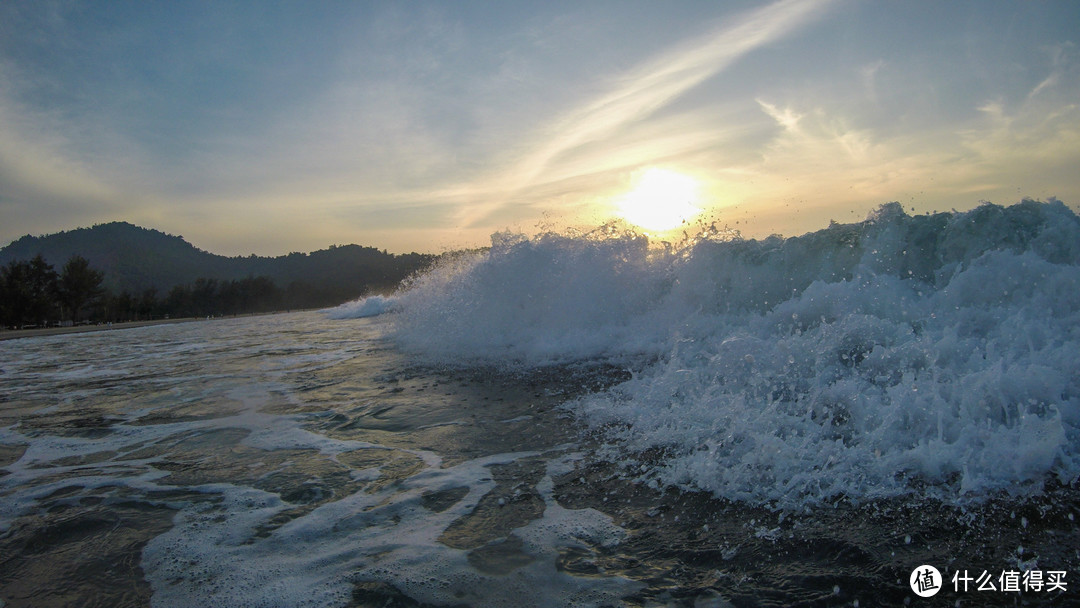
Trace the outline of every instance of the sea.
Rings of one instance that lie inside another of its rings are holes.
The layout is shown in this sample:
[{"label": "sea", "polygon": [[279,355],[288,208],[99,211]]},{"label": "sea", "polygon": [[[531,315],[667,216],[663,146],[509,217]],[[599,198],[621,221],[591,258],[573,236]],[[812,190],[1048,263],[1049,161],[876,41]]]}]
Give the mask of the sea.
[{"label": "sea", "polygon": [[678,242],[657,242],[623,227],[533,235],[497,233],[487,249],[450,255],[391,294],[375,295],[329,310],[210,320],[0,341],[0,607],[119,606],[196,607],[899,606],[1080,606],[1080,219],[1064,203],[1027,201],[1005,207],[986,203],[968,211],[915,215],[888,203],[861,220],[789,238],[743,239],[735,231],[704,225]]}]

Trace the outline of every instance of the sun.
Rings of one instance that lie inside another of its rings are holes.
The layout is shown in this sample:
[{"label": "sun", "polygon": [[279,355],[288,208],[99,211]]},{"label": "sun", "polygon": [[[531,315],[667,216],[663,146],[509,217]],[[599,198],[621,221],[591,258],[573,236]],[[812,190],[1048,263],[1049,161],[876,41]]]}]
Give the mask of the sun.
[{"label": "sun", "polygon": [[695,205],[699,202],[699,183],[692,177],[670,170],[658,168],[650,168],[641,174],[634,189],[629,192],[616,202],[618,215],[628,222],[646,230],[660,232],[668,231],[676,228],[700,214],[702,210]]}]

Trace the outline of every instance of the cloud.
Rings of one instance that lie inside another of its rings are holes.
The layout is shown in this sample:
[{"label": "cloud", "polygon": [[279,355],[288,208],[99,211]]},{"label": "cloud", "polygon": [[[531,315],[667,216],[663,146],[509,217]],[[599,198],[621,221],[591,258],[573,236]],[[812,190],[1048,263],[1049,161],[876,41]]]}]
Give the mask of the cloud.
[{"label": "cloud", "polygon": [[[919,22],[875,32],[882,15],[857,4],[811,31],[839,0],[784,0],[699,25],[701,8],[649,9],[647,17],[612,14],[608,5],[579,8],[509,6],[491,10],[431,5],[420,13],[359,3],[347,10],[291,9],[267,15],[259,27],[235,26],[247,9],[183,9],[191,19],[172,19],[169,12],[122,9],[110,14],[74,9],[48,27],[0,26],[12,44],[0,46],[0,207],[7,231],[51,230],[111,219],[144,221],[172,232],[209,235],[199,245],[222,253],[272,253],[358,239],[382,246],[422,249],[434,242],[473,245],[495,230],[544,219],[574,225],[603,218],[638,168],[659,165],[700,178],[721,212],[738,203],[778,222],[766,232],[801,230],[773,209],[780,203],[844,212],[898,199],[929,205],[956,194],[1000,200],[1002,194],[1068,197],[1078,189],[1071,168],[1080,163],[1076,47],[1047,34],[1045,48],[999,45],[1003,55],[957,53],[948,36],[907,36]],[[1006,68],[971,71],[971,56]],[[893,35],[905,41],[879,45],[878,35]]]},{"label": "cloud", "polygon": [[758,99],[757,102],[763,111],[787,132],[797,133],[799,130],[798,124],[804,115],[796,113],[793,109],[786,107],[782,109],[771,103]]},{"label": "cloud", "polygon": [[[999,185],[1012,184],[1040,188],[1069,188],[1069,192],[1050,193],[1059,196],[1080,196],[1075,189],[1075,179],[1063,180],[1059,183],[1033,183],[1033,179],[1044,179],[1056,172],[1067,171],[1071,173],[1080,165],[1080,104],[1056,100],[1048,102],[1029,97],[1027,101],[1014,109],[1009,109],[1000,101],[990,101],[979,108],[984,117],[981,122],[959,132],[960,142],[971,154],[971,161],[988,179],[991,175]],[[1068,201],[1080,204],[1079,200]]]},{"label": "cloud", "polygon": [[[605,152],[586,158],[577,158],[563,166],[574,152],[596,142],[606,142],[636,123],[649,117],[687,92],[720,72],[748,53],[777,40],[821,16],[832,0],[783,0],[744,15],[733,22],[726,21],[705,35],[653,58],[615,80],[609,91],[571,111],[539,133],[532,148],[514,165],[484,183],[492,196],[501,191],[508,197],[550,181],[596,172],[598,160]],[[481,224],[502,203],[497,201],[463,207],[461,222],[465,225]]]},{"label": "cloud", "polygon": [[[205,174],[212,181],[261,185],[262,197],[237,195],[233,201],[268,206],[272,200],[305,200],[307,208],[320,207],[362,229],[373,221],[390,230],[409,231],[407,220],[423,209],[425,227],[435,218],[445,221],[444,228],[485,232],[505,226],[496,222],[530,221],[550,207],[590,197],[613,181],[612,174],[626,168],[702,150],[742,129],[738,121],[715,120],[734,110],[715,103],[705,115],[656,116],[657,112],[752,50],[777,39],[815,17],[831,2],[786,0],[726,22],[705,35],[653,57],[616,78],[605,75],[608,89],[538,128],[498,98],[508,74],[502,69],[487,74],[463,73],[464,82],[448,83],[430,77],[440,68],[420,59],[408,59],[401,69],[379,71],[376,76],[344,73],[335,83],[309,95],[309,104],[296,112],[289,121],[271,125],[257,164],[246,154],[208,160]],[[468,98],[473,107],[444,107],[456,103],[453,88],[481,90],[480,96]],[[452,47],[439,60],[454,62]],[[349,68],[361,60],[346,59]]]},{"label": "cloud", "polygon": [[0,70],[0,151],[0,206],[9,217],[34,218],[34,225],[44,229],[54,224],[57,219],[67,217],[83,220],[87,203],[109,208],[122,198],[117,190],[98,176],[93,166],[68,152],[74,143],[64,135],[61,118],[45,113],[35,112],[13,100],[7,93],[15,87],[10,68]]},{"label": "cloud", "polygon": [[[774,133],[763,149],[761,159],[741,166],[756,182],[746,196],[764,202],[759,209],[758,225],[769,224],[767,232],[792,233],[807,230],[843,211],[858,210],[857,216],[881,203],[897,199],[925,211],[974,206],[982,199],[1008,204],[1026,196],[1046,199],[1054,195],[1077,207],[1080,196],[1074,173],[1080,162],[1080,104],[1076,103],[1077,86],[1067,86],[1067,67],[1062,62],[1016,104],[995,96],[967,109],[967,114],[945,129],[932,117],[923,124],[911,123],[906,130],[897,130],[886,118],[851,111],[846,99],[820,100],[810,107],[797,101],[780,102],[757,99],[761,112],[773,121]],[[792,205],[803,213],[796,219]]]},{"label": "cloud", "polygon": [[884,61],[880,59],[872,63],[861,68],[860,73],[861,78],[865,95],[867,99],[873,102],[877,102],[878,95],[876,78],[879,71],[886,65]]},{"label": "cloud", "polygon": [[688,45],[663,55],[623,76],[616,88],[567,116],[556,127],[556,135],[523,163],[521,178],[533,180],[562,155],[585,143],[603,139],[629,124],[647,117],[689,90],[720,72],[743,55],[786,34],[821,14],[820,9],[828,3],[821,1],[800,1],[786,0],[756,11],[733,25],[727,25]]}]

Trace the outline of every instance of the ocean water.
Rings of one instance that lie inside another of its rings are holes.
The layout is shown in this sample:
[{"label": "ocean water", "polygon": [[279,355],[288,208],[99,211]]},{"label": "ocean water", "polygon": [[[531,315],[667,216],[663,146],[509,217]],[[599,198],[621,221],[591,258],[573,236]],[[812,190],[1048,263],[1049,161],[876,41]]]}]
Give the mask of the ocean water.
[{"label": "ocean water", "polygon": [[[1010,207],[983,205],[969,212],[911,216],[892,203],[864,220],[796,237],[747,240],[716,228],[666,247],[612,226],[587,234],[495,235],[490,250],[456,256],[398,289],[328,311],[217,320],[0,342],[0,606],[860,606],[926,603],[908,586],[912,570],[929,563],[946,575],[934,605],[1075,605],[1080,601],[1080,220],[1064,204],[1027,201]],[[1063,572],[1065,587],[1001,591],[1005,572]],[[989,574],[998,591],[955,588],[951,576]]]}]

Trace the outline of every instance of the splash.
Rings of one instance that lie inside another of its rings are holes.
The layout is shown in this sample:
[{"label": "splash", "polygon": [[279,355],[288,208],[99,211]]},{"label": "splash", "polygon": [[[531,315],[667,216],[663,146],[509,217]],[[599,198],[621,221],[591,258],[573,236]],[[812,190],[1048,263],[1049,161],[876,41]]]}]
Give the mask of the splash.
[{"label": "splash", "polygon": [[630,380],[566,405],[609,443],[610,454],[645,482],[702,490],[730,499],[791,509],[840,498],[859,500],[918,493],[951,501],[978,500],[996,492],[1035,493],[1049,480],[1072,484],[1080,475],[1080,220],[1063,203],[1026,201],[1007,208],[986,203],[970,212],[909,216],[895,203],[882,206],[863,222],[840,225],[795,238],[697,240],[683,248],[657,252],[640,235],[618,234],[606,239],[553,235],[497,235],[490,250],[445,263],[394,295],[393,335],[404,349],[436,362],[528,367],[579,361],[615,362],[634,371]]}]

